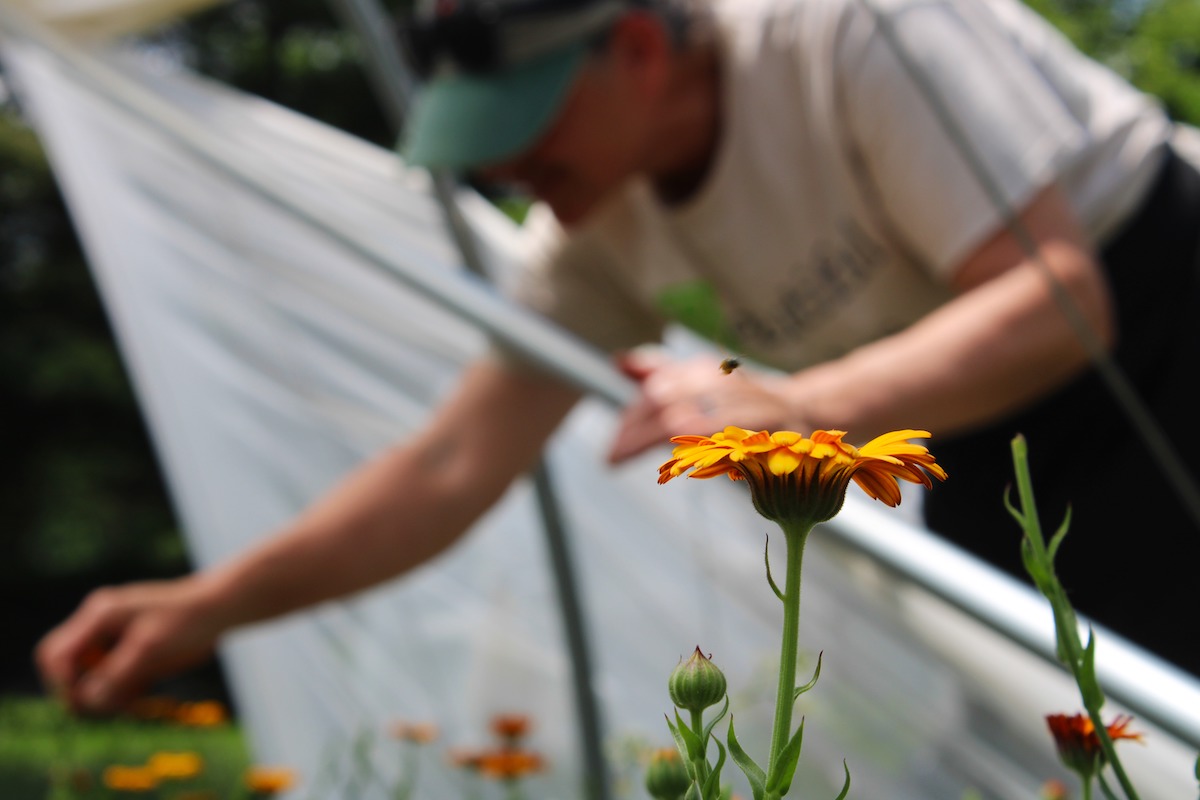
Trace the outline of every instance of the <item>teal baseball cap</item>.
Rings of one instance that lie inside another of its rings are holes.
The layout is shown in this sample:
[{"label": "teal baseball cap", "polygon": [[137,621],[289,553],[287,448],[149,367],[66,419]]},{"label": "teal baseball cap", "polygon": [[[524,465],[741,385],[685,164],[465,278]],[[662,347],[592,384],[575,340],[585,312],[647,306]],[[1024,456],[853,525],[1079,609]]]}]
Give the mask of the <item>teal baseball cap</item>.
[{"label": "teal baseball cap", "polygon": [[629,0],[434,0],[399,27],[401,45],[422,82],[400,151],[409,164],[434,168],[468,169],[506,160],[533,145],[554,120],[591,49],[629,5]]}]

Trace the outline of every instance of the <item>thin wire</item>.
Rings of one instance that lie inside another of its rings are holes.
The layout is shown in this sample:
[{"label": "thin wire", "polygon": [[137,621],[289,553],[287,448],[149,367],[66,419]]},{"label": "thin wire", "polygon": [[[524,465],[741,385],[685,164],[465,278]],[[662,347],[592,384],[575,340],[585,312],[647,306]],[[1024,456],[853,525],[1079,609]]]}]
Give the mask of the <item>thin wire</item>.
[{"label": "thin wire", "polygon": [[1097,372],[1128,419],[1143,439],[1151,455],[1174,490],[1196,527],[1200,531],[1200,492],[1177,452],[1122,370],[1114,361],[1072,298],[1042,258],[1034,238],[1007,200],[968,136],[953,117],[945,101],[897,36],[891,19],[870,0],[859,0],[875,20],[882,38],[890,47],[931,108],[936,118],[1003,219],[1005,225],[1031,262],[1035,264],[1049,283],[1053,296],[1087,352]]}]

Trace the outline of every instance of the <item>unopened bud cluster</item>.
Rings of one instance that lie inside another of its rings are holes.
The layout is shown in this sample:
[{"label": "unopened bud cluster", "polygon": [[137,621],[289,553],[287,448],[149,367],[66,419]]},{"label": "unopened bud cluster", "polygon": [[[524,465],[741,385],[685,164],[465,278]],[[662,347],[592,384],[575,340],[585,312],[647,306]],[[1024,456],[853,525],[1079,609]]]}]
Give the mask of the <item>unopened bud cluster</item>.
[{"label": "unopened bud cluster", "polygon": [[678,708],[694,712],[699,712],[720,702],[726,694],[726,678],[719,668],[697,647],[691,657],[685,662],[681,662],[672,672],[669,678],[668,688],[672,701]]},{"label": "unopened bud cluster", "polygon": [[645,784],[648,793],[656,800],[679,800],[685,796],[692,782],[687,770],[678,751],[670,748],[663,748],[653,753],[646,771]]}]

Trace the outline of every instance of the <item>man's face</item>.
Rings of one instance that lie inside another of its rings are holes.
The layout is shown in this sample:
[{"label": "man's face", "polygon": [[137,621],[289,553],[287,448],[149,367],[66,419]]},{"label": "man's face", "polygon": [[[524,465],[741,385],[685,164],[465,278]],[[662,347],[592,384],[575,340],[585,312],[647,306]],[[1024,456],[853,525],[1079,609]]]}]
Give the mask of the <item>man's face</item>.
[{"label": "man's face", "polygon": [[579,224],[608,196],[642,168],[642,155],[649,128],[648,110],[633,82],[638,78],[619,59],[607,52],[595,56],[583,67],[555,120],[545,134],[525,152],[507,161],[478,169],[476,175],[485,182],[516,184],[548,204],[564,227]]}]

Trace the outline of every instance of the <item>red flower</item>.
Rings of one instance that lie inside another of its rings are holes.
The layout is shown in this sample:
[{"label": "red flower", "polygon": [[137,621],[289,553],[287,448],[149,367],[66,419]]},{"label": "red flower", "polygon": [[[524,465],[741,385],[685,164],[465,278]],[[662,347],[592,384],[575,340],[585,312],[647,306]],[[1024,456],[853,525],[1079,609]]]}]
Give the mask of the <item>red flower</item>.
[{"label": "red flower", "polygon": [[[1086,782],[1105,764],[1100,740],[1092,721],[1086,714],[1067,715],[1055,714],[1046,716],[1048,725],[1053,736],[1061,759],[1066,766],[1081,775]],[[1108,735],[1114,742],[1121,739],[1141,740],[1143,734],[1127,732],[1127,728],[1132,720],[1131,716],[1121,715],[1106,727]]]}]

